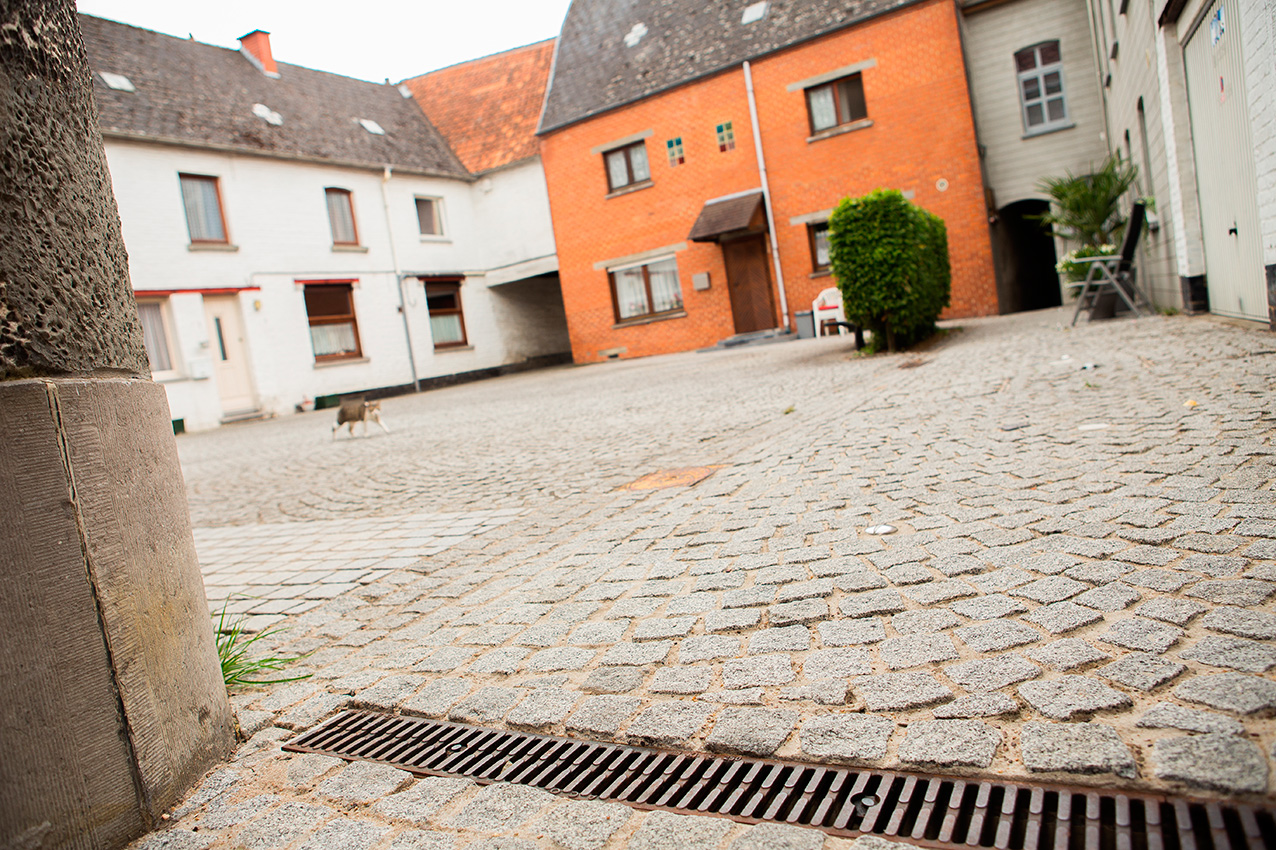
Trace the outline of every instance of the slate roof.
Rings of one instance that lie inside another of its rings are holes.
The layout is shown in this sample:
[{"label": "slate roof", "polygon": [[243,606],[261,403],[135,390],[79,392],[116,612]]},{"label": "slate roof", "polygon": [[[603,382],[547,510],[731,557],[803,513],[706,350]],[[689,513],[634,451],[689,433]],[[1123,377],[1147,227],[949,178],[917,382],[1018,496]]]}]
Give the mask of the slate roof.
[{"label": "slate roof", "polygon": [[535,133],[553,54],[554,38],[544,41],[445,68],[406,80],[405,84],[466,167],[472,172],[479,173],[527,159],[540,153]]},{"label": "slate roof", "polygon": [[[110,89],[95,72],[94,89],[103,134],[345,165],[380,167],[387,164],[401,171],[467,179],[470,175],[412,98],[405,98],[396,88],[278,62],[280,77],[274,80],[261,72],[240,52],[81,14],[79,20],[92,70],[127,76],[137,90],[131,93]],[[281,125],[273,126],[251,112],[260,103],[283,116]],[[372,119],[385,130],[384,136],[367,132],[356,119]]]},{"label": "slate roof", "polygon": [[[763,19],[742,25],[742,14],[755,0],[573,0],[563,25],[550,84],[538,132],[545,133],[679,85],[910,4],[919,0],[772,0]],[[640,23],[646,31],[634,46],[627,46],[624,39]]]}]

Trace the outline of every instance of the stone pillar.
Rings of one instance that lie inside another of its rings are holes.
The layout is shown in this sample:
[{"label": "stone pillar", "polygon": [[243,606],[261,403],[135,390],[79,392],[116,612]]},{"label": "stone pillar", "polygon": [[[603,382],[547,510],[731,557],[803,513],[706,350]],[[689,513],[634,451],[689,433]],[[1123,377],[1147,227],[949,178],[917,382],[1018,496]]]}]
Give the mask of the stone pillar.
[{"label": "stone pillar", "polygon": [[0,6],[0,441],[0,802],[0,847],[119,847],[150,828],[206,769],[230,752],[233,722],[221,677],[164,390],[151,382],[93,101],[90,75],[71,0],[5,0]]}]

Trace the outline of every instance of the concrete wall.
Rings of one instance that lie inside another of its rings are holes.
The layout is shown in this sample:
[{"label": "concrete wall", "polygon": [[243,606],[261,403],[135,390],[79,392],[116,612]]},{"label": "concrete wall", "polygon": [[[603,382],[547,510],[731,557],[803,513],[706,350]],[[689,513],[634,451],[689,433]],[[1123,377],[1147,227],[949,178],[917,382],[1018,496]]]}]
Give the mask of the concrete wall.
[{"label": "concrete wall", "polygon": [[[156,292],[166,316],[175,368],[154,377],[165,386],[173,413],[190,430],[217,426],[223,412],[212,367],[213,350],[203,297],[221,290],[238,295],[257,404],[264,414],[288,414],[306,399],[412,383],[409,335],[419,378],[485,369],[565,350],[565,326],[535,322],[523,329],[507,311],[499,321],[489,286],[558,269],[543,175],[537,160],[495,173],[478,182],[394,174],[382,190],[383,173],[111,139],[107,149],[129,253],[133,287],[140,298]],[[352,280],[362,358],[315,363],[302,287],[297,280]],[[218,177],[230,246],[191,246],[181,197],[179,172]],[[463,276],[462,299],[468,346],[434,351],[421,276]],[[350,190],[359,240],[358,248],[334,247],[323,194],[326,186]],[[443,224],[442,235],[420,235],[414,198],[439,198]],[[405,312],[400,314],[395,272],[403,274]],[[519,338],[512,346],[502,338],[509,332]]]},{"label": "concrete wall", "polygon": [[[997,210],[1022,199],[1048,199],[1037,186],[1042,177],[1061,176],[1066,171],[1082,174],[1106,155],[1103,104],[1085,0],[1018,0],[967,12],[963,17],[963,34],[976,123],[988,186],[994,191]],[[1018,50],[1049,40],[1059,40],[1068,113],[1072,127],[1034,135],[1025,134],[1014,55]]]}]

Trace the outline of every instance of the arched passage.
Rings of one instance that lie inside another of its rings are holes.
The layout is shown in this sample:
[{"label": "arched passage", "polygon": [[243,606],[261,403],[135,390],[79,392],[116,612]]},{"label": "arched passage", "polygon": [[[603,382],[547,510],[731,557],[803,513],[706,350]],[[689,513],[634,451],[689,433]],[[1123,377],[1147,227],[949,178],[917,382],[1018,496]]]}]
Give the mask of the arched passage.
[{"label": "arched passage", "polygon": [[998,217],[992,228],[994,260],[1000,309],[1002,314],[1059,306],[1062,302],[1058,276],[1055,268],[1056,256],[1054,239],[1035,217],[1047,212],[1049,207],[1047,201],[1028,199],[1009,204],[998,212]]}]

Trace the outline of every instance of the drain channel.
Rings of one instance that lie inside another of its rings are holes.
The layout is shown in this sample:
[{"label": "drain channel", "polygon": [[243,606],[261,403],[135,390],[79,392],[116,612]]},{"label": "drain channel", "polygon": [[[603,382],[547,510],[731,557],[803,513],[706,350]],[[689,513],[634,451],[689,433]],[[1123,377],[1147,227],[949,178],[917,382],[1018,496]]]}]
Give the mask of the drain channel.
[{"label": "drain channel", "polygon": [[725,816],[745,822],[771,821],[816,827],[836,835],[877,834],[950,847],[987,847],[999,850],[1273,850],[1276,846],[1276,808],[1144,794],[1113,793],[1096,789],[917,775],[897,772],[665,751],[359,711],[344,711],[284,746],[286,751],[319,753],[388,764],[419,774],[466,777],[482,783],[507,782],[534,786],[561,794],[619,801],[642,808]]}]

